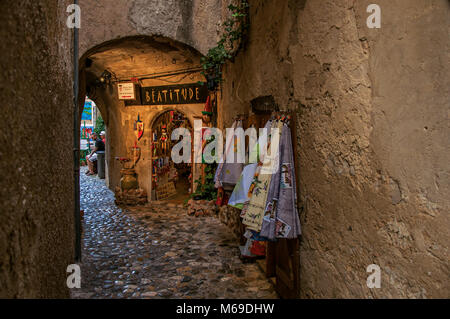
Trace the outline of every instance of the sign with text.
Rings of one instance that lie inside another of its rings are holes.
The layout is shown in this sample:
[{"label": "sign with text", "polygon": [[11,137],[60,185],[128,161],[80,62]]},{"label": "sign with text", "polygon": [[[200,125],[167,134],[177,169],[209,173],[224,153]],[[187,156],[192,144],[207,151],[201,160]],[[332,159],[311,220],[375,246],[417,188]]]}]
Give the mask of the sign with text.
[{"label": "sign with text", "polygon": [[119,100],[135,100],[135,84],[133,83],[118,83],[118,94]]},{"label": "sign with text", "polygon": [[141,87],[141,100],[143,105],[162,105],[185,104],[190,104],[205,103],[208,95],[208,91],[206,86],[195,83],[193,84],[184,84],[167,86],[145,87]]}]

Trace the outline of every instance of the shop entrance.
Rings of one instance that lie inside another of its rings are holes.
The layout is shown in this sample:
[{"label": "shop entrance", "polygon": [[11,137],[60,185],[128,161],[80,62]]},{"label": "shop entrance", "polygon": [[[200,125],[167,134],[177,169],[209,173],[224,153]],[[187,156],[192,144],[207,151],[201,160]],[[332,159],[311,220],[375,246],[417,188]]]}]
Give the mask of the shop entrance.
[{"label": "shop entrance", "polygon": [[174,110],[169,110],[159,115],[155,120],[152,126],[152,200],[162,201],[167,200],[182,203],[188,200],[193,188],[192,180],[193,172],[193,167],[191,163],[182,163],[178,164],[174,163],[171,157],[172,147],[183,140],[181,136],[179,140],[172,141],[171,136],[174,129],[181,128],[187,128],[193,135],[193,129],[190,121],[182,112]]}]

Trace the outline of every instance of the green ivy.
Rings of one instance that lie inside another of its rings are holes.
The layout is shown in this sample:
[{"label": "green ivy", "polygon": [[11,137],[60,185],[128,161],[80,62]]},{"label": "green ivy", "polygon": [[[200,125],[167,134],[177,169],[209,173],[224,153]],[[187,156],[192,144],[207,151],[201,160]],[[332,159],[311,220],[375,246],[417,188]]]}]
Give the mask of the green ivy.
[{"label": "green ivy", "polygon": [[[196,190],[191,196],[191,198],[204,200],[208,200],[208,201],[217,199],[217,191],[215,187],[214,176],[215,178],[215,172],[217,167],[217,163],[216,162],[209,164],[205,164],[204,170],[205,176],[204,184],[201,179],[195,180],[196,186]],[[213,135],[207,142],[210,143],[215,139]],[[210,154],[215,157],[215,150]]]},{"label": "green ivy", "polygon": [[206,56],[201,59],[203,70],[202,74],[206,77],[210,77],[212,82],[216,85],[222,82],[222,67],[227,61],[232,59],[237,52],[233,49],[236,43],[242,44],[242,40],[247,32],[249,26],[247,20],[249,4],[247,0],[241,0],[240,5],[237,6],[233,5],[229,5],[228,8],[231,12],[230,18],[227,19],[224,23],[225,29],[223,34],[216,47],[211,48],[208,52]]},{"label": "green ivy", "polygon": [[[196,185],[196,191],[192,194],[191,198],[204,200],[208,200],[208,201],[217,199],[217,190],[215,189],[214,182],[214,174],[210,173],[207,173],[205,177],[205,184],[204,182],[203,184],[201,179],[199,179],[195,181]],[[211,167],[211,165],[208,165],[207,168]]]}]

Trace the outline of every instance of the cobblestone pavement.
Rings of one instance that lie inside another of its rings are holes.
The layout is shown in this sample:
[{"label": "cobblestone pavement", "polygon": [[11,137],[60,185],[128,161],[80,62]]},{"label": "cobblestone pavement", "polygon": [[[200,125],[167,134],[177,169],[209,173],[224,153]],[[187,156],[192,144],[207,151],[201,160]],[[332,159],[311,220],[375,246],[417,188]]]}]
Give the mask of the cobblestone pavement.
[{"label": "cobblestone pavement", "polygon": [[278,298],[272,286],[266,279],[256,264],[245,264],[240,261],[238,246],[227,228],[213,217],[196,218],[187,216],[186,212],[181,206],[173,203],[122,209],[114,205],[114,195],[105,185],[103,180],[86,175],[81,171],[81,209],[85,211],[83,223],[83,261],[81,265],[81,279],[82,289],[72,289],[72,298],[228,298],[232,299],[251,298]]}]

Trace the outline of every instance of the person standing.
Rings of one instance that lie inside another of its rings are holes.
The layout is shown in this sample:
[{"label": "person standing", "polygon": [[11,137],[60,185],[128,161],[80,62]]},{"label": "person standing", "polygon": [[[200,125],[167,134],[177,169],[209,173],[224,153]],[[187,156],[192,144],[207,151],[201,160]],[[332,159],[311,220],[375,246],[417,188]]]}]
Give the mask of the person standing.
[{"label": "person standing", "polygon": [[93,151],[88,155],[86,157],[87,162],[89,170],[86,174],[90,176],[91,175],[95,175],[96,173],[94,167],[95,167],[95,163],[97,160],[97,152],[99,151],[103,151],[105,150],[105,146],[104,142],[100,139],[98,137],[96,133],[92,133],[90,137],[91,139],[95,141],[95,145]]}]

